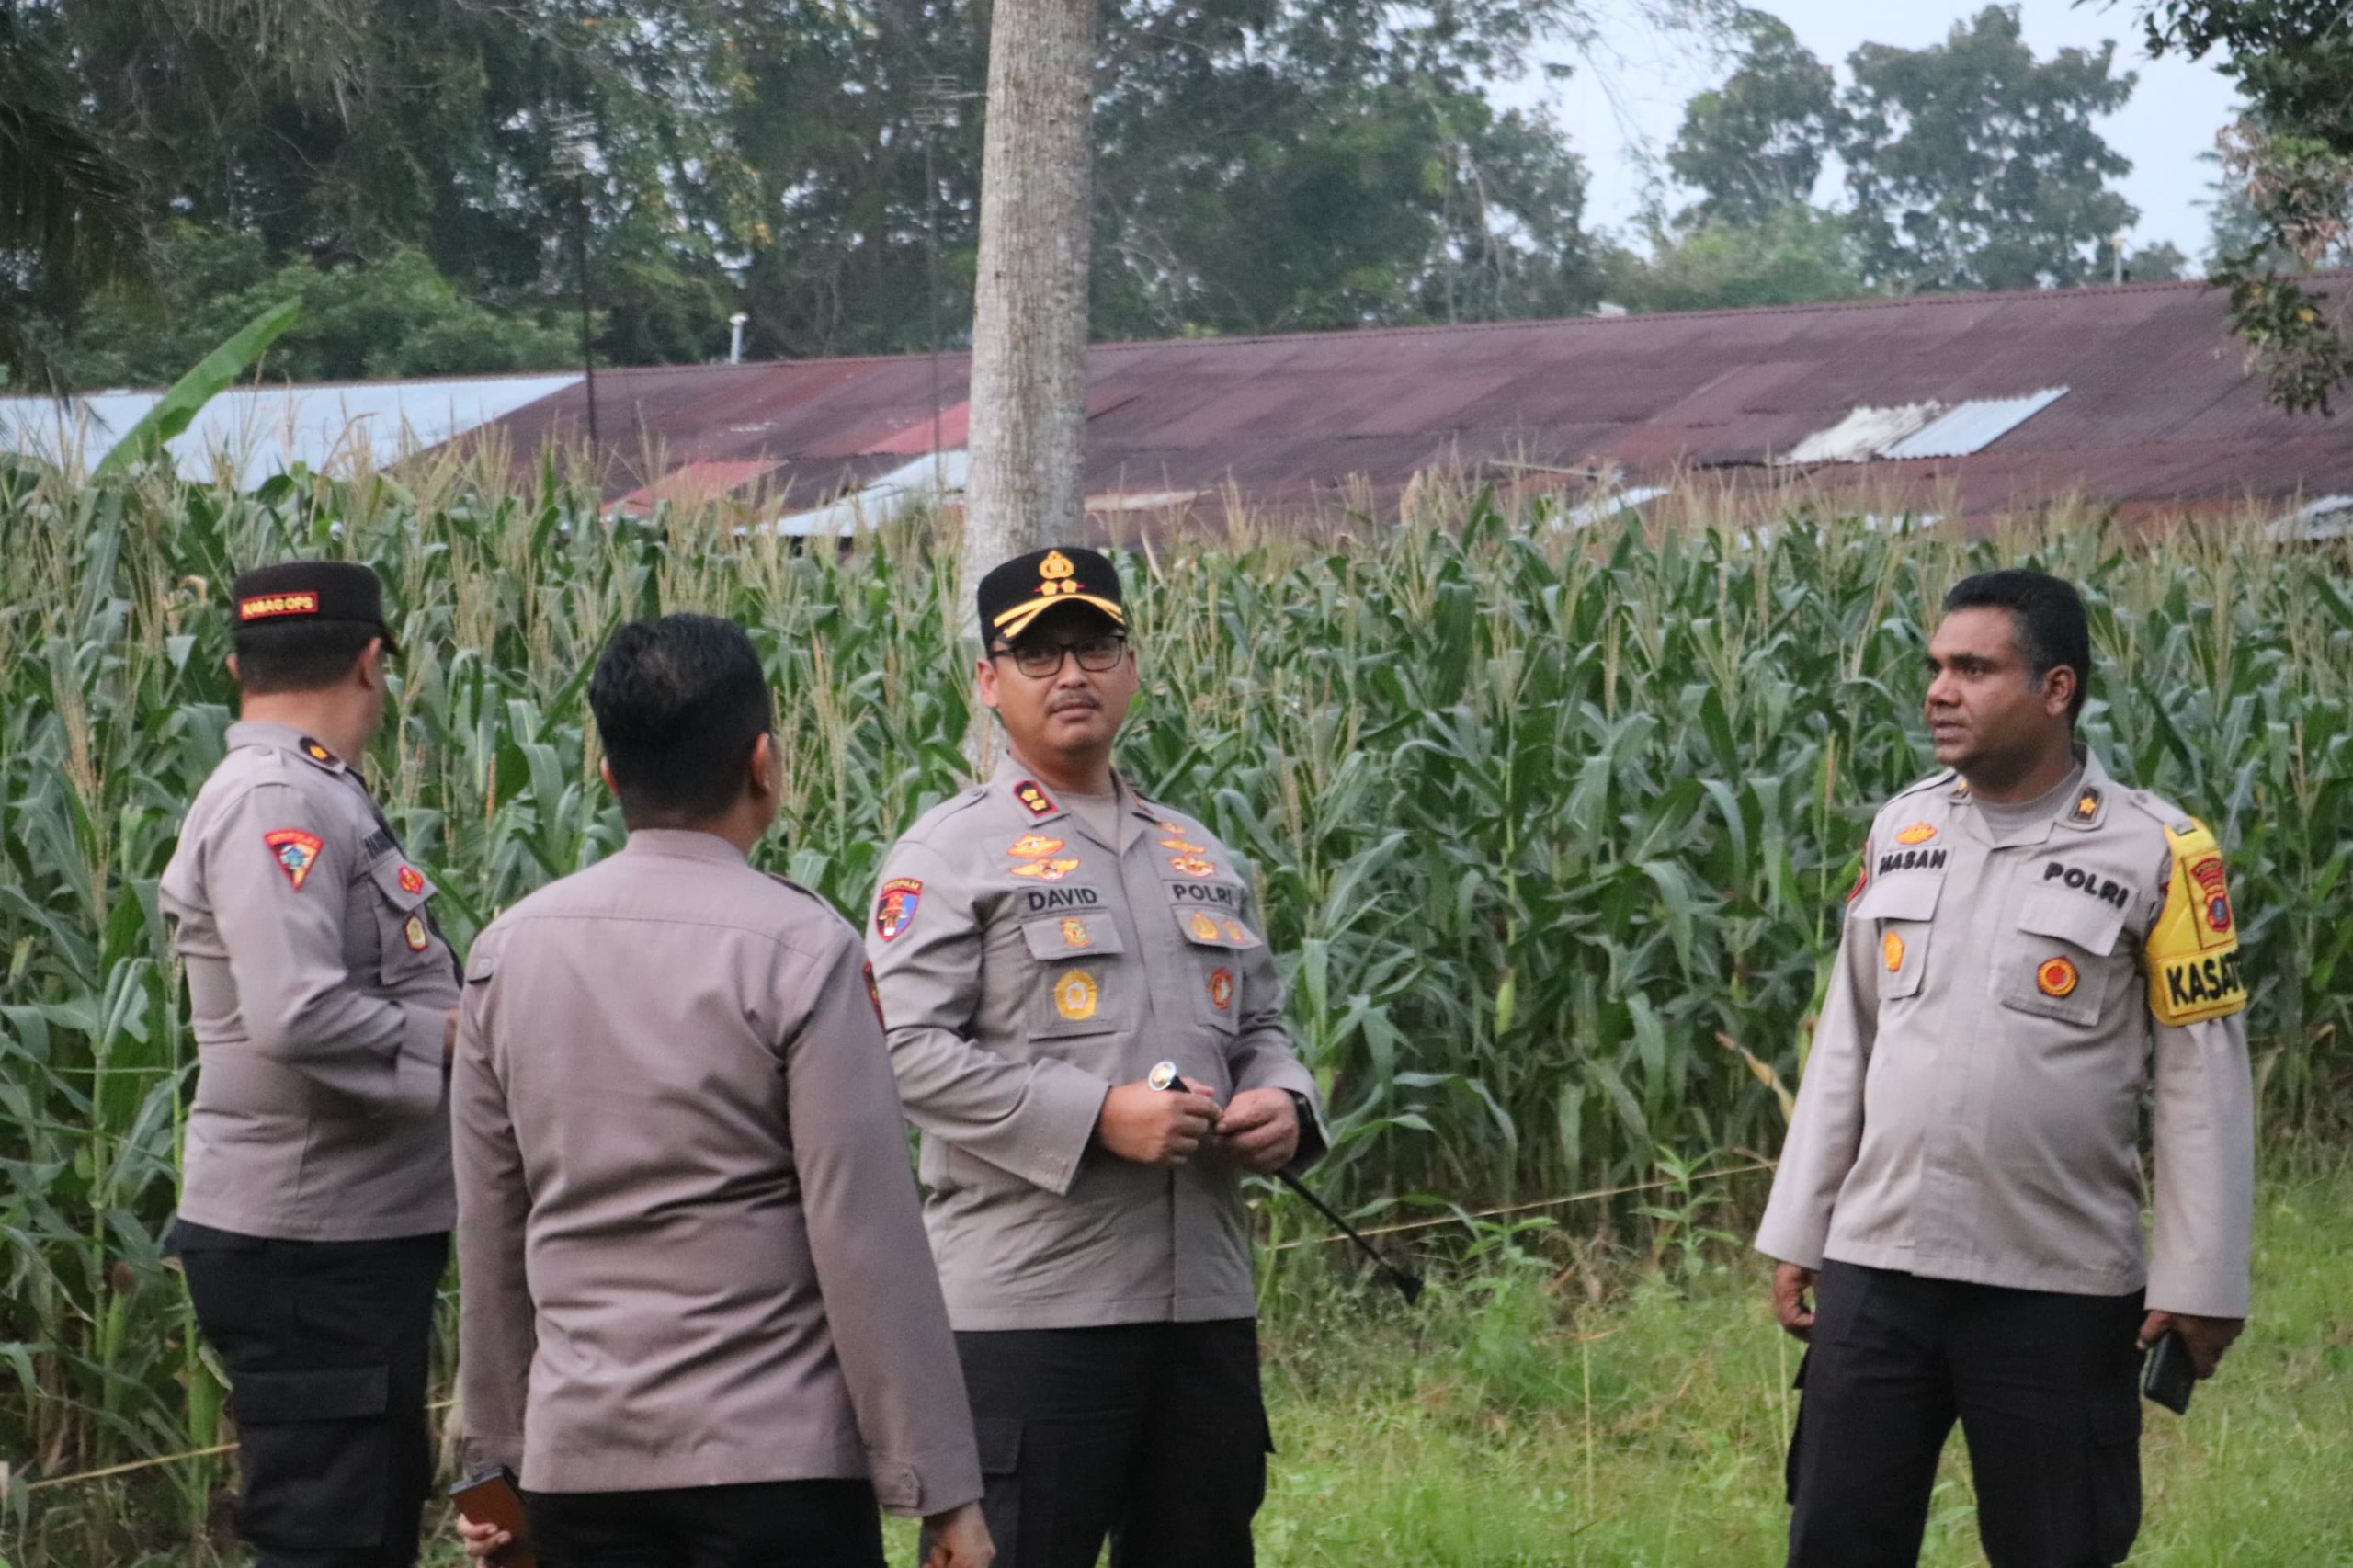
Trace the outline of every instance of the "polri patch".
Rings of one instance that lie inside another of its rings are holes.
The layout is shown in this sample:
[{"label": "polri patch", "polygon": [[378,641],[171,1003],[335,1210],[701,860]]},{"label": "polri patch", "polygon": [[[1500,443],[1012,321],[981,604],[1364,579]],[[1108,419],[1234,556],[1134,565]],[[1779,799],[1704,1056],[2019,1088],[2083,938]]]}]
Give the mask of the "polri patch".
[{"label": "polri patch", "polygon": [[1070,1021],[1084,1021],[1094,1017],[1099,1004],[1099,990],[1092,975],[1083,970],[1072,970],[1062,974],[1054,983],[1053,998],[1057,1011],[1063,1019]]},{"label": "polri patch", "polygon": [[2160,1024],[2177,1027],[2228,1016],[2245,1009],[2248,1000],[2242,958],[2222,854],[2211,832],[2195,819],[2165,829],[2174,858],[2165,901],[2144,945],[2151,1012]]},{"label": "polri patch", "polygon": [[874,917],[875,929],[879,937],[886,943],[894,940],[911,924],[918,906],[923,888],[922,881],[911,878],[894,878],[886,881],[879,891]]},{"label": "polri patch", "polygon": [[1054,802],[1035,780],[1024,779],[1014,785],[1013,793],[1017,801],[1035,818],[1040,818],[1052,814],[1057,809]]},{"label": "polri patch", "polygon": [[324,842],[316,835],[302,830],[288,828],[270,831],[265,834],[266,845],[294,890],[300,891],[315,864]]},{"label": "polri patch", "polygon": [[1234,990],[1234,979],[1230,970],[1221,967],[1212,971],[1208,982],[1209,998],[1213,1008],[1222,1013],[1230,1008]]}]

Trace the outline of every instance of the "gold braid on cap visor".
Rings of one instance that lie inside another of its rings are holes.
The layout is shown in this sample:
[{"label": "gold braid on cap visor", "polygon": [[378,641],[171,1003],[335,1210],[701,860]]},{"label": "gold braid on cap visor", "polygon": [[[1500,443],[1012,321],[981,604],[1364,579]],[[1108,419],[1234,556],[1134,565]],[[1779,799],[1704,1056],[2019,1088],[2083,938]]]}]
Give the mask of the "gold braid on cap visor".
[{"label": "gold braid on cap visor", "polygon": [[1063,605],[1085,604],[1100,610],[1116,625],[1125,629],[1124,612],[1116,602],[1086,593],[1057,593],[1023,601],[995,618],[992,623],[993,630],[1009,641],[1020,635],[1045,610]]}]

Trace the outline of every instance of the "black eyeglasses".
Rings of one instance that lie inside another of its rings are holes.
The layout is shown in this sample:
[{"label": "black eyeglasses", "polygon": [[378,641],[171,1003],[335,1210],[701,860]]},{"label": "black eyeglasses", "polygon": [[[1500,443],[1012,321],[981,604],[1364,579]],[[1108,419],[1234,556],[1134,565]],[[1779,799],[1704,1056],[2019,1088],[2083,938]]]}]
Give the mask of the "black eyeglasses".
[{"label": "black eyeglasses", "polygon": [[1106,673],[1117,667],[1126,653],[1127,642],[1124,636],[1108,634],[1074,643],[1030,642],[991,650],[990,658],[1011,657],[1021,675],[1033,679],[1052,676],[1061,671],[1066,654],[1074,656],[1080,669],[1093,673]]}]

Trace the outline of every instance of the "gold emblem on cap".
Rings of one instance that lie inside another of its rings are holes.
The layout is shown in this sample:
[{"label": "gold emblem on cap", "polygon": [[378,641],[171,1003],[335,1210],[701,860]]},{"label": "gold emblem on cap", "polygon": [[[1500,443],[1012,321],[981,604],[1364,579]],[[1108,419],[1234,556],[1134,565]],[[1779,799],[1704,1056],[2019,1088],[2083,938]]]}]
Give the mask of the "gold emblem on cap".
[{"label": "gold emblem on cap", "polygon": [[1040,568],[1042,580],[1037,592],[1040,595],[1060,595],[1079,593],[1079,585],[1074,580],[1077,567],[1056,549],[1050,551],[1040,563]]}]

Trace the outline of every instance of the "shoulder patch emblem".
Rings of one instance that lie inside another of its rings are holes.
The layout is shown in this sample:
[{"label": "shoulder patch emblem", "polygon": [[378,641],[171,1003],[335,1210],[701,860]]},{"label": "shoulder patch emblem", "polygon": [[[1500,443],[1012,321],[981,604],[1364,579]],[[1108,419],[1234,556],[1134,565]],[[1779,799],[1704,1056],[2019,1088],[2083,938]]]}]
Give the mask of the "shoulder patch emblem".
[{"label": "shoulder patch emblem", "polygon": [[1059,881],[1080,867],[1081,861],[1076,858],[1042,858],[1012,868],[1012,875],[1048,881]]},{"label": "shoulder patch emblem", "polygon": [[270,831],[265,834],[265,844],[295,891],[300,891],[315,864],[324,842],[316,835],[305,831],[289,828]]},{"label": "shoulder patch emblem", "polygon": [[1213,1008],[1222,1013],[1230,1008],[1234,990],[1233,977],[1230,970],[1221,967],[1212,971],[1208,981],[1209,998]]},{"label": "shoulder patch emblem", "polygon": [[336,766],[336,758],[331,751],[314,738],[304,736],[299,741],[299,748],[305,756],[321,766],[332,768]]},{"label": "shoulder patch emblem", "polygon": [[1213,875],[1217,869],[1212,862],[1198,855],[1183,854],[1172,858],[1169,863],[1176,870],[1186,875],[1199,877]]},{"label": "shoulder patch emblem", "polygon": [[2211,831],[2193,820],[2165,830],[2174,858],[2162,906],[2145,943],[2151,1011],[2159,1023],[2177,1027],[2227,1016],[2243,1010],[2248,1001],[2234,912],[2230,903],[2224,862]]},{"label": "shoulder patch emblem", "polygon": [[422,893],[425,890],[425,878],[414,868],[404,863],[397,874],[397,881],[402,891],[412,895]]},{"label": "shoulder patch emblem", "polygon": [[2038,988],[2043,994],[2055,998],[2064,998],[2076,990],[2080,978],[2076,966],[2065,956],[2057,956],[2045,960],[2038,968],[2036,976]]},{"label": "shoulder patch emblem", "polygon": [[1052,814],[1058,808],[1050,797],[1035,780],[1024,779],[1015,785],[1012,791],[1017,801],[1035,818],[1040,818]]},{"label": "shoulder patch emblem", "polygon": [[1006,848],[1006,853],[1012,858],[1029,859],[1053,855],[1066,846],[1063,840],[1040,835],[1024,835]]},{"label": "shoulder patch emblem", "polygon": [[1909,846],[1927,842],[1937,835],[1938,828],[1922,822],[1904,829],[1895,835],[1897,843]]},{"label": "shoulder patch emblem", "polygon": [[2081,791],[2071,811],[2071,820],[2080,824],[2089,824],[2098,817],[2102,802],[2102,793],[2097,787],[2086,787]]},{"label": "shoulder patch emblem", "polygon": [[1093,1017],[1097,1010],[1099,994],[1096,981],[1087,971],[1072,969],[1056,979],[1053,990],[1053,999],[1058,1013],[1066,1021],[1083,1021]]},{"label": "shoulder patch emblem", "polygon": [[894,878],[886,881],[879,892],[874,916],[876,935],[886,943],[896,939],[912,922],[918,905],[923,887],[921,880],[910,878]]}]

